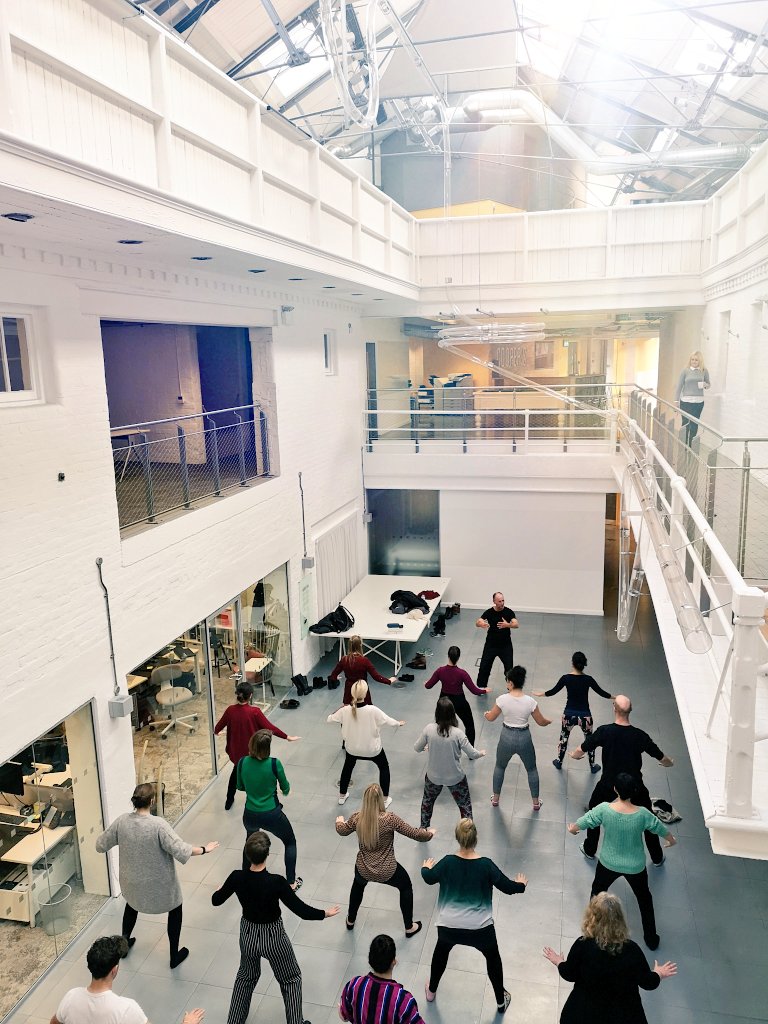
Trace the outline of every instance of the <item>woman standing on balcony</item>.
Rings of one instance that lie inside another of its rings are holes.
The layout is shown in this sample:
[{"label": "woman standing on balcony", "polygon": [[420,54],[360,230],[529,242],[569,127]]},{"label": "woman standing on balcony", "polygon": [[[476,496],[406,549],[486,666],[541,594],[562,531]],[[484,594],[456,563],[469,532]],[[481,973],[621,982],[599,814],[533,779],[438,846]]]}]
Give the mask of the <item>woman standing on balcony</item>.
[{"label": "woman standing on balcony", "polygon": [[690,446],[697,433],[699,424],[688,418],[688,414],[700,420],[704,402],[704,391],[710,388],[710,379],[708,371],[705,366],[703,356],[700,351],[694,351],[689,358],[689,364],[680,374],[676,391],[675,400],[679,405],[681,411],[683,432],[686,445]]}]

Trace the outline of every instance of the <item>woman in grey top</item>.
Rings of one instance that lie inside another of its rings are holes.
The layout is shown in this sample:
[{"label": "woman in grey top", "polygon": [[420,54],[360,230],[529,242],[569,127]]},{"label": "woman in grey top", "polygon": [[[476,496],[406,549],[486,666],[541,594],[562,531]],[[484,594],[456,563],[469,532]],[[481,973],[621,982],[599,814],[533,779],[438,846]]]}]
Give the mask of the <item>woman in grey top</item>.
[{"label": "woman in grey top", "polygon": [[472,761],[485,755],[485,750],[478,751],[471,745],[463,731],[459,728],[454,706],[449,697],[441,696],[436,705],[435,722],[427,725],[414,746],[417,753],[428,747],[428,760],[421,811],[421,828],[429,828],[435,802],[443,787],[447,786],[460,811],[461,818],[472,819],[472,807],[468,783],[461,766],[461,755],[462,749]]},{"label": "woman in grey top", "polygon": [[700,420],[704,402],[704,391],[710,388],[710,379],[708,371],[705,366],[703,356],[700,351],[696,351],[691,354],[688,365],[680,374],[674,400],[679,404],[682,416],[682,424],[685,442],[689,447],[698,430],[698,423],[690,420],[686,414],[693,416]]},{"label": "woman in grey top", "polygon": [[119,846],[119,882],[126,904],[123,917],[122,932],[131,948],[136,940],[131,937],[139,912],[146,914],[168,914],[167,928],[170,947],[170,967],[175,968],[187,958],[189,949],[179,947],[182,919],[182,895],[174,861],[185,864],[191,856],[203,855],[217,848],[220,844],[214,841],[202,846],[192,846],[181,839],[164,819],[150,814],[155,790],[154,785],[146,783],[136,787],[132,797],[134,811],[120,816],[96,840],[96,851],[103,853],[114,847]]}]

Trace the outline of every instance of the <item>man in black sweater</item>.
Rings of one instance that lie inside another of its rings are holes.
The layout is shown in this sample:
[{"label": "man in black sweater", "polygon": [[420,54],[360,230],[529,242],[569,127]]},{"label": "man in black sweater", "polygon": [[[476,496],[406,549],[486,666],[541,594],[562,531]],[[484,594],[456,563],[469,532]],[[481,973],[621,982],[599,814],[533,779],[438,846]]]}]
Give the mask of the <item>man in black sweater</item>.
[{"label": "man in black sweater", "polygon": [[[631,725],[628,718],[633,708],[630,699],[622,694],[613,698],[614,724],[601,726],[583,740],[581,746],[572,751],[570,756],[578,760],[590,751],[602,746],[603,767],[601,776],[589,801],[589,809],[614,799],[614,785],[617,774],[624,773],[632,775],[638,784],[632,803],[652,811],[650,795],[642,780],[642,754],[647,754],[657,759],[662,766],[671,767],[675,762],[663,753],[647,733]],[[657,867],[665,860],[659,837],[646,831],[645,842],[653,863]],[[581,848],[586,857],[594,859],[598,845],[600,828],[587,830],[587,837]]]},{"label": "man in black sweater", "polygon": [[520,627],[514,611],[506,607],[504,595],[499,591],[492,595],[493,605],[476,620],[476,627],[486,630],[486,637],[477,677],[477,685],[479,689],[487,688],[490,674],[494,662],[497,657],[502,661],[505,673],[514,666],[511,630]]},{"label": "man in black sweater", "polygon": [[227,1024],[246,1024],[253,992],[260,977],[262,955],[267,959],[280,986],[284,1002],[287,1024],[310,1024],[303,1020],[301,972],[292,946],[283,926],[279,902],[305,920],[319,920],[337,915],[341,907],[336,905],[324,910],[310,906],[300,899],[284,877],[266,871],[266,862],[270,847],[270,838],[266,832],[259,830],[249,836],[245,845],[245,855],[250,864],[249,870],[232,871],[221,888],[212,895],[213,906],[221,905],[234,893],[241,904],[243,912],[240,931],[241,961],[234,984]]}]

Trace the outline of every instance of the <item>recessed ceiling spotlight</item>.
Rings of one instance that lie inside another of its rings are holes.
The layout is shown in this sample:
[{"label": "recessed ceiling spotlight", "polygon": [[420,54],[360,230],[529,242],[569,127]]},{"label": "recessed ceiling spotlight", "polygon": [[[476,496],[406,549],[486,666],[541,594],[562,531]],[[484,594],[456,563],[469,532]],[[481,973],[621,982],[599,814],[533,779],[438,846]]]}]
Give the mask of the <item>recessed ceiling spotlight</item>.
[{"label": "recessed ceiling spotlight", "polygon": [[322,286],[324,290],[333,290],[337,287],[336,286],[330,285],[325,285],[327,286]]},{"label": "recessed ceiling spotlight", "polygon": [[266,269],[261,269],[255,268],[253,269],[249,269],[249,273],[255,274],[259,274],[267,272],[266,271]]},{"label": "recessed ceiling spotlight", "polygon": [[190,259],[197,261],[207,261],[212,260],[213,257],[209,256],[194,256]]},{"label": "recessed ceiling spotlight", "polygon": [[16,222],[24,223],[33,219],[34,219],[34,215],[28,213],[16,212],[12,212],[1,215],[4,218]]},{"label": "recessed ceiling spotlight", "polygon": [[120,239],[117,244],[128,245],[138,245],[143,244],[143,240],[129,239]]},{"label": "recessed ceiling spotlight", "polygon": [[357,297],[361,297],[363,294],[364,293],[354,292],[356,293],[351,293],[352,296]]},{"label": "recessed ceiling spotlight", "polygon": [[384,298],[382,297],[374,297],[373,301],[384,301]]},{"label": "recessed ceiling spotlight", "polygon": [[302,277],[291,277],[287,280],[292,281],[303,281],[306,279]]}]

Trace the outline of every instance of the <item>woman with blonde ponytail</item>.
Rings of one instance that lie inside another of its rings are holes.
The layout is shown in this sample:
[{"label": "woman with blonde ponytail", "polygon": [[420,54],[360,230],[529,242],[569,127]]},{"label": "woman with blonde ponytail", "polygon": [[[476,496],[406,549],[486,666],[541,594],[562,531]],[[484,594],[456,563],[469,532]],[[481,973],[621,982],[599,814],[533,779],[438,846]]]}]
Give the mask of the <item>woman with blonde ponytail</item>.
[{"label": "woman with blonde ponytail", "polygon": [[379,769],[380,784],[387,808],[392,801],[389,795],[390,781],[389,763],[383,748],[380,729],[382,725],[403,726],[406,722],[393,719],[377,707],[365,701],[370,701],[367,683],[363,680],[358,680],[351,687],[351,704],[345,705],[327,717],[327,722],[341,724],[345,753],[345,760],[339,783],[339,804],[343,805],[349,797],[348,791],[355,763],[360,759],[373,761]]},{"label": "woman with blonde ponytail", "polygon": [[456,827],[455,835],[460,848],[456,852],[445,856],[436,865],[433,859],[424,860],[421,872],[423,880],[430,885],[439,884],[437,931],[438,939],[433,953],[429,980],[425,987],[427,1002],[434,1002],[439,983],[446,969],[450,952],[455,945],[471,946],[481,952],[486,960],[488,976],[493,988],[499,1013],[504,1013],[511,1002],[511,994],[504,988],[503,969],[492,916],[493,888],[509,894],[526,892],[527,877],[519,872],[512,881],[490,859],[476,854],[477,830],[473,820],[462,818]]},{"label": "woman with blonde ponytail", "polygon": [[359,845],[346,922],[347,930],[353,930],[366,885],[370,880],[398,888],[406,937],[414,936],[422,929],[422,921],[413,921],[413,891],[411,881],[406,871],[395,859],[394,846],[395,831],[418,842],[428,842],[435,833],[434,829],[415,828],[392,812],[387,811],[383,788],[374,782],[365,789],[360,811],[352,814],[347,821],[343,816],[336,817],[336,832],[345,837],[356,831]]}]

